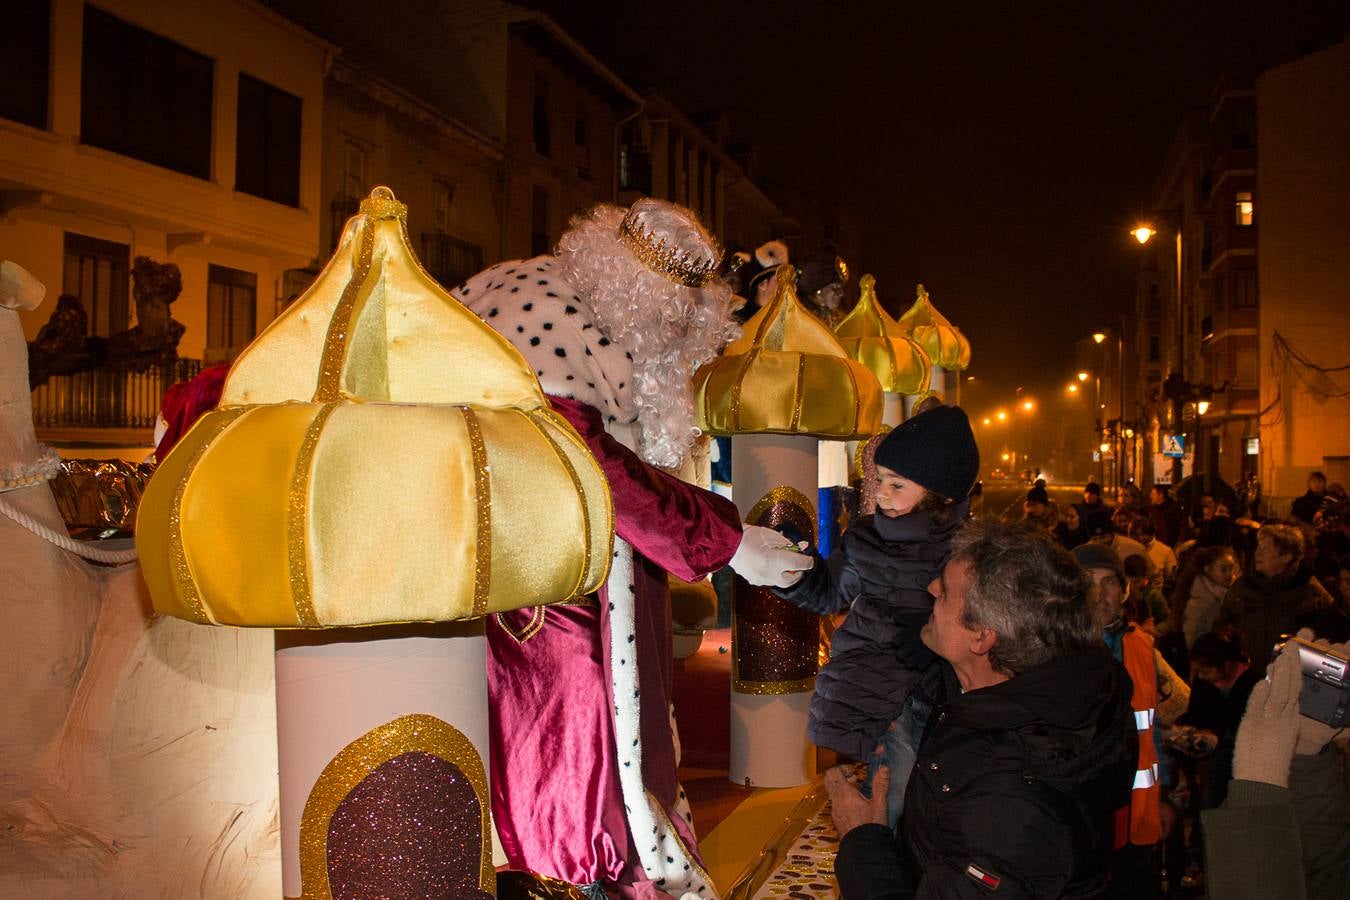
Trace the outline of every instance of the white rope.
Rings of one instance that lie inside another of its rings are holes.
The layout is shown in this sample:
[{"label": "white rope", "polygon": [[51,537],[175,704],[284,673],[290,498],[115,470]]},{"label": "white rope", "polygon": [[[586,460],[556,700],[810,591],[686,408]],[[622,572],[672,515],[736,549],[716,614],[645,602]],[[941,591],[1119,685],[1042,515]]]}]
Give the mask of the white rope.
[{"label": "white rope", "polygon": [[123,565],[136,561],[137,553],[134,549],[122,551],[108,551],[98,549],[59,533],[29,516],[11,505],[4,498],[0,498],[0,512],[10,519],[34,534],[63,549],[92,561],[114,565]]}]

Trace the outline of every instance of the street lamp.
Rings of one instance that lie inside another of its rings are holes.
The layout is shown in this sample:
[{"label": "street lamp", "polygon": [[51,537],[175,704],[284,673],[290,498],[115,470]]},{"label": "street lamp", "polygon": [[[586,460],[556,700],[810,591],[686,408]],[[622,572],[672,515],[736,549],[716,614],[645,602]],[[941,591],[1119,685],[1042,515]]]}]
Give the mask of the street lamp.
[{"label": "street lamp", "polygon": [[1067,387],[1067,392],[1072,394],[1078,392],[1079,388],[1077,383],[1070,383]]},{"label": "street lamp", "polygon": [[1146,244],[1157,232],[1152,228],[1146,225],[1142,225],[1135,228],[1131,233],[1140,245]]},{"label": "street lamp", "polygon": [[1076,377],[1080,383],[1086,382],[1090,376],[1090,373],[1086,371],[1079,371]]},{"label": "street lamp", "polygon": [[1022,405],[1022,409],[1027,412],[1030,412],[1034,410],[1034,402],[1030,400],[1025,400]]},{"label": "street lamp", "polygon": [[1105,332],[1099,331],[1092,334],[1093,342],[1099,345],[1103,343],[1107,336]]},{"label": "street lamp", "polygon": [[996,414],[996,418],[1001,422],[1006,421],[1008,416],[1006,411],[999,409]]}]

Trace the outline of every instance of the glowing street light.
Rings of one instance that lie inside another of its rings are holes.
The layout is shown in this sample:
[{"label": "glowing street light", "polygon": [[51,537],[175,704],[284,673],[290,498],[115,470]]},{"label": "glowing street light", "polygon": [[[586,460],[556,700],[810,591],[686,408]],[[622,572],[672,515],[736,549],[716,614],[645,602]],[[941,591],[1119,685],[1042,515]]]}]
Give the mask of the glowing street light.
[{"label": "glowing street light", "polygon": [[1092,338],[1095,343],[1100,345],[1104,342],[1107,336],[1104,332],[1099,331],[1092,334]]},{"label": "glowing street light", "polygon": [[996,414],[996,418],[1001,422],[1006,421],[1007,417],[1007,412],[1004,410],[998,410]]},{"label": "glowing street light", "polygon": [[1086,371],[1079,371],[1076,376],[1079,382],[1082,383],[1086,382],[1090,378],[1090,373]]},{"label": "glowing street light", "polygon": [[1002,452],[1001,459],[1006,462],[1010,460],[1010,454],[1007,452]]},{"label": "glowing street light", "polygon": [[1034,402],[1030,400],[1025,400],[1022,405],[1022,409],[1027,412],[1030,412],[1034,410]]},{"label": "glowing street light", "polygon": [[1077,383],[1070,383],[1067,387],[1068,393],[1078,393],[1079,388]]},{"label": "glowing street light", "polygon": [[1103,454],[1107,454],[1110,450],[1110,444],[1106,442],[1100,444],[1099,450]]},{"label": "glowing street light", "polygon": [[1197,413],[1202,416],[1206,414],[1211,404],[1211,402],[1207,400],[1199,400],[1196,405]]},{"label": "glowing street light", "polygon": [[1146,244],[1157,232],[1149,226],[1142,225],[1135,228],[1131,233],[1140,245]]},{"label": "glowing street light", "polygon": [[992,421],[990,417],[983,417],[983,426],[987,426],[991,425],[991,421]]}]

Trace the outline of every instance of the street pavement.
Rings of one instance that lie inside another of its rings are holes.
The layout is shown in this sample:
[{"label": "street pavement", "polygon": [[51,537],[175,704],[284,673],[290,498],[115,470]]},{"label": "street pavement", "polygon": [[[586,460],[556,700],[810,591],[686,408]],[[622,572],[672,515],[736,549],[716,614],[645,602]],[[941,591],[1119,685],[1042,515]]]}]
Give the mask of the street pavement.
[{"label": "street pavement", "polygon": [[[983,503],[980,511],[981,515],[994,516],[1007,521],[1014,521],[1022,518],[1023,512],[1022,505],[1030,486],[1020,481],[1010,480],[984,481]],[[1052,501],[1062,510],[1066,505],[1082,501],[1083,484],[1049,484],[1046,489]]]}]

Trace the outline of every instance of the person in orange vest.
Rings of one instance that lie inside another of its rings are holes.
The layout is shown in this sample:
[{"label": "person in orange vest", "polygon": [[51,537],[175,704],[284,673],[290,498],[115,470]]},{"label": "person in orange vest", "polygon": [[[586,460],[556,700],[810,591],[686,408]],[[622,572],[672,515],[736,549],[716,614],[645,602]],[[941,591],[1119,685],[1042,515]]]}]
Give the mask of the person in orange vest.
[{"label": "person in orange vest", "polygon": [[1093,580],[1098,617],[1107,644],[1116,660],[1123,664],[1133,683],[1131,702],[1138,731],[1138,759],[1130,803],[1118,810],[1115,817],[1114,852],[1107,898],[1145,898],[1159,896],[1160,879],[1154,847],[1162,838],[1159,760],[1161,747],[1155,723],[1158,694],[1158,676],[1152,637],[1129,624],[1124,613],[1128,585],[1119,556],[1111,547],[1098,543],[1086,543],[1074,549],[1072,554]]}]

